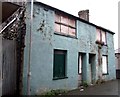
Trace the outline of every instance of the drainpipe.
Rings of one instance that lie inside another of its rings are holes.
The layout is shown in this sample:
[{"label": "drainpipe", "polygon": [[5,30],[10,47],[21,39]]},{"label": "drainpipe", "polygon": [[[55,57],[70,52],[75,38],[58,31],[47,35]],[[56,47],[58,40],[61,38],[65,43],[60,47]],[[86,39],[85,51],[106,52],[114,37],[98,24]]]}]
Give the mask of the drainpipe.
[{"label": "drainpipe", "polygon": [[33,17],[33,0],[31,0],[31,15],[30,24],[30,28],[29,41],[29,50],[28,61],[28,65],[27,78],[27,95],[30,95],[30,84],[31,72],[30,68],[31,62],[30,63],[31,59],[31,42],[32,34],[31,36],[32,31],[32,27]]}]

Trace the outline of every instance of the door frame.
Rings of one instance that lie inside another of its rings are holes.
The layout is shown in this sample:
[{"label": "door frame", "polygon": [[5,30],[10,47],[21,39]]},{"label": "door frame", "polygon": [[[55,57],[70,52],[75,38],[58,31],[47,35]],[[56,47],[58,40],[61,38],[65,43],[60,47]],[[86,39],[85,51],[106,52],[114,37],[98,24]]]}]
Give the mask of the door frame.
[{"label": "door frame", "polygon": [[[94,84],[94,81],[95,81],[95,72],[96,72],[95,66],[96,67],[96,54],[89,53],[90,77],[91,78],[90,81],[91,81],[91,84]],[[90,59],[92,59],[90,60]],[[90,63],[92,63],[90,64]],[[91,61],[92,60],[92,61]]]},{"label": "door frame", "polygon": [[[82,52],[78,52],[78,73],[79,77],[78,75],[79,79],[78,81],[81,81],[77,83],[82,84],[83,83],[85,78],[84,79],[85,75],[83,71],[85,70],[85,66],[84,66],[86,62],[86,53]],[[81,73],[79,72],[80,70],[80,63],[79,65],[80,59],[79,60],[80,57],[81,55]],[[81,79],[80,80],[80,78],[81,78]]]}]

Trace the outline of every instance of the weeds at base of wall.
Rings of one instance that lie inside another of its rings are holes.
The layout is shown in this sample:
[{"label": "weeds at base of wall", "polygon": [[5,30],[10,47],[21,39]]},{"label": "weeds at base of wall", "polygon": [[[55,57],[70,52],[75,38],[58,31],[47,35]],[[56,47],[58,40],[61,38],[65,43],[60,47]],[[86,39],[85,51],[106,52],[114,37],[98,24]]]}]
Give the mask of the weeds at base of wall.
[{"label": "weeds at base of wall", "polygon": [[98,79],[96,82],[96,84],[101,84],[106,82],[107,81],[103,80]]},{"label": "weeds at base of wall", "polygon": [[87,82],[85,81],[83,81],[82,86],[86,88],[89,86]]},{"label": "weeds at base of wall", "polygon": [[67,90],[61,89],[56,89],[58,90],[53,90],[40,94],[42,97],[53,97],[54,96],[61,95],[68,92]]}]

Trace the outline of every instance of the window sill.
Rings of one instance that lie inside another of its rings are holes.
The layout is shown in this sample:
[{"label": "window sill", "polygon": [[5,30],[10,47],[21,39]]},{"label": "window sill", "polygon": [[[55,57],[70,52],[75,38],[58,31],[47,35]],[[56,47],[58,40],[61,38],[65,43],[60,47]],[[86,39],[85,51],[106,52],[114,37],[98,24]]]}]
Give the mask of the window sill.
[{"label": "window sill", "polygon": [[96,39],[95,43],[102,46],[107,46],[107,44],[103,44],[105,43],[97,40]]},{"label": "window sill", "polygon": [[62,33],[58,33],[56,32],[53,34],[63,36],[71,38],[78,39],[76,36],[67,35]]},{"label": "window sill", "polygon": [[109,45],[105,44],[107,45],[102,45],[105,46],[107,47]]},{"label": "window sill", "polygon": [[82,75],[82,73],[78,73],[78,75]]},{"label": "window sill", "polygon": [[58,80],[63,79],[67,79],[69,77],[59,77],[57,78],[53,78],[53,80]]},{"label": "window sill", "polygon": [[104,73],[101,75],[109,75],[109,73]]}]

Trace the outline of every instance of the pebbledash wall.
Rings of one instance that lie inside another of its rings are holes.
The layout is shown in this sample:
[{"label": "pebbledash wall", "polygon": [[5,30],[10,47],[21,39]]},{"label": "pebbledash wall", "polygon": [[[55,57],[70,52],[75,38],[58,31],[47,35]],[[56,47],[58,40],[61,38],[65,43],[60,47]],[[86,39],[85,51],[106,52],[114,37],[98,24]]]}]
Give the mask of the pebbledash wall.
[{"label": "pebbledash wall", "polygon": [[[31,94],[38,94],[45,91],[53,89],[70,89],[68,90],[74,89],[78,87],[79,80],[78,67],[78,59],[79,53],[84,53],[85,55],[85,59],[84,61],[85,63],[83,67],[83,81],[85,81],[89,84],[91,84],[91,73],[89,61],[90,56],[89,58],[90,53],[95,55],[93,74],[92,72],[93,76],[94,84],[98,79],[105,80],[110,80],[115,79],[116,74],[115,73],[115,59],[114,48],[113,37],[113,33],[109,32],[109,30],[104,29],[93,24],[80,19],[64,12],[49,6],[43,4],[39,2],[35,2],[34,5],[33,15],[32,30],[31,45],[32,43],[31,50],[31,55],[30,64],[31,76],[30,80]],[[55,11],[59,11],[63,14],[65,14],[69,16],[67,17],[71,16],[76,19],[76,38],[69,37],[55,34],[54,26],[55,20]],[[66,70],[67,78],[63,79],[55,80],[53,80],[53,67],[54,49],[65,50],[67,50],[67,66]],[[27,15],[26,24],[26,33],[25,42],[24,61],[23,82],[23,94],[27,94],[27,72],[29,45],[30,24],[30,5],[29,2],[27,6],[26,17]],[[100,60],[102,60],[100,56],[100,59],[98,57],[98,50],[99,46],[96,42],[96,28],[101,29],[106,31],[107,46],[101,46],[101,48],[99,52],[99,56],[106,55],[108,56],[108,74],[106,75],[102,75],[102,67],[99,63],[99,59]]]}]

